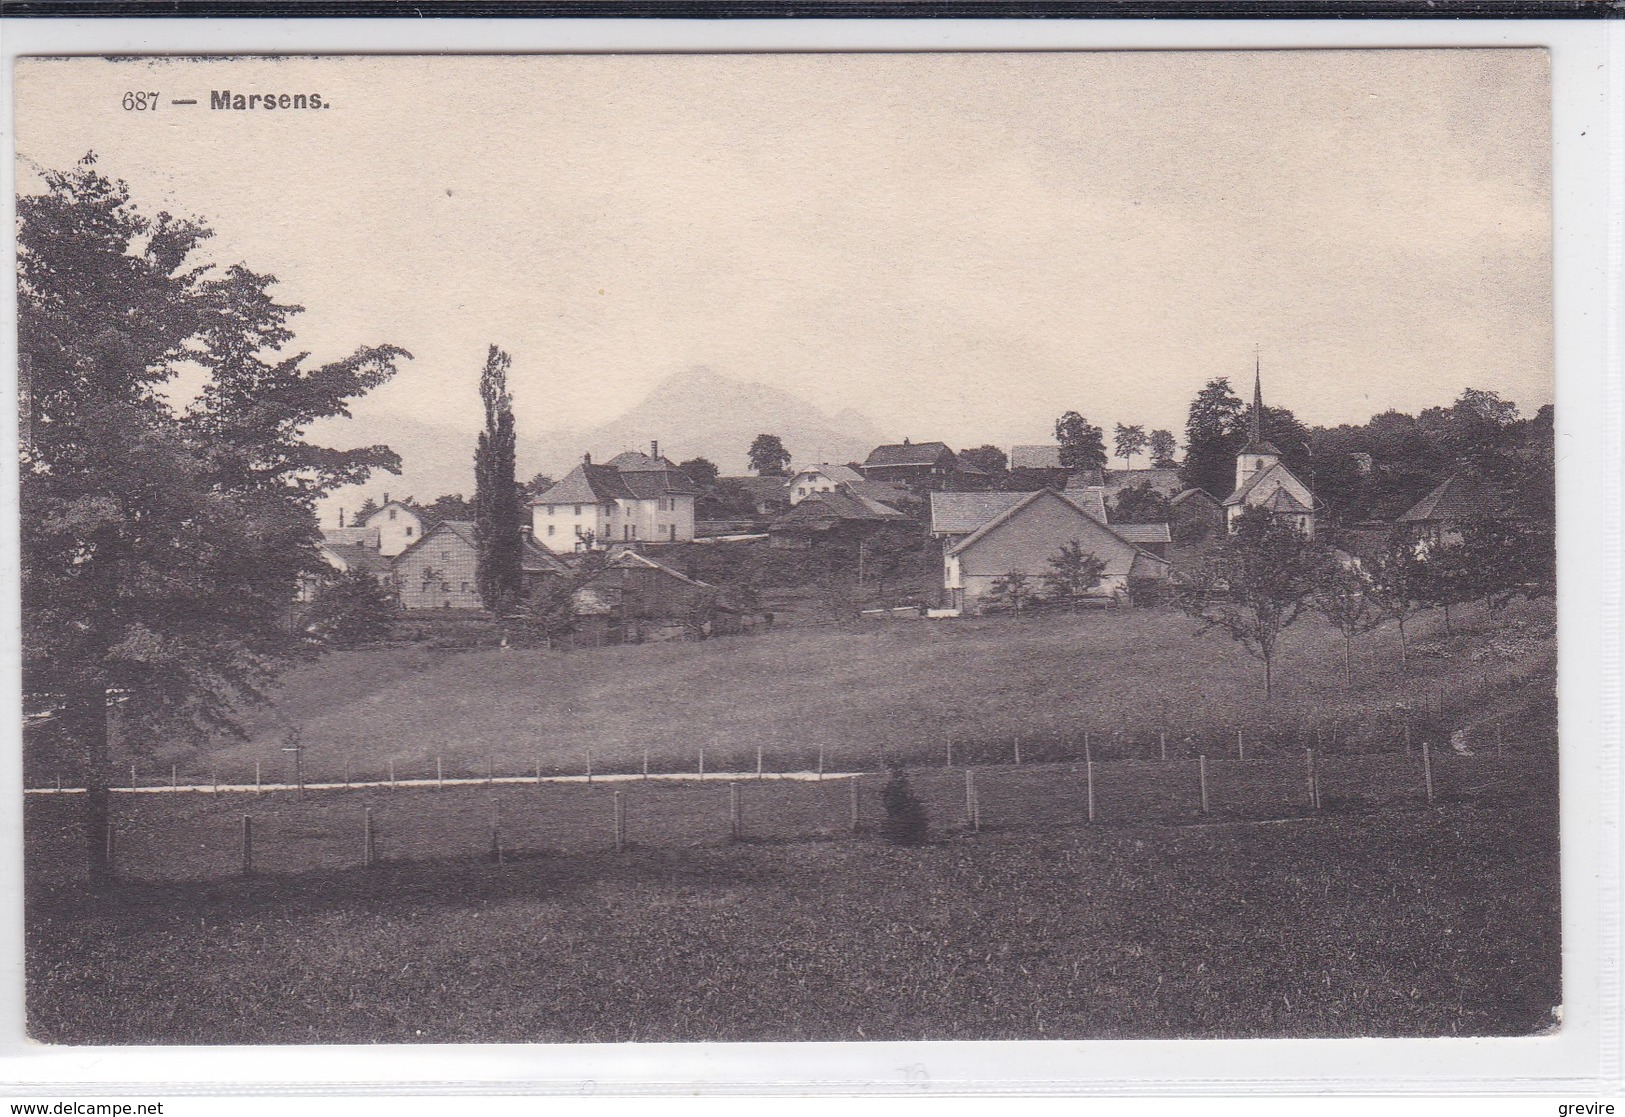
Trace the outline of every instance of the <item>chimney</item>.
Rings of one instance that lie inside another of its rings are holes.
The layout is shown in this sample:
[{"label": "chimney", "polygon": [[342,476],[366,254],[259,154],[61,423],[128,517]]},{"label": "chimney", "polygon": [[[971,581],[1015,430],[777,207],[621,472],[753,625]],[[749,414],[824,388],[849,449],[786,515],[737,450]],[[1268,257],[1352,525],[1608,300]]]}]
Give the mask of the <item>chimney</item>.
[{"label": "chimney", "polygon": [[582,461],[583,465],[590,466],[592,462],[590,451],[583,454]]},{"label": "chimney", "polygon": [[383,495],[383,505],[387,506],[391,501],[390,494],[386,491]]},{"label": "chimney", "polygon": [[345,512],[343,508],[340,508],[338,512],[338,525],[341,530],[345,527]]},{"label": "chimney", "polygon": [[651,443],[651,457],[658,459],[660,455],[659,452],[659,444],[657,440],[653,440]]}]

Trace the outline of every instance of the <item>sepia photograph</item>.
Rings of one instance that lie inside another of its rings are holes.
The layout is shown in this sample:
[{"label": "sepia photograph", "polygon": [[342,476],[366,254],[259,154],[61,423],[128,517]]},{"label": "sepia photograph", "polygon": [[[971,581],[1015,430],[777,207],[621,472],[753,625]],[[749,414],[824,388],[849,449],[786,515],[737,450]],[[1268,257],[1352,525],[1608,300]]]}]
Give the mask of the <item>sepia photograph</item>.
[{"label": "sepia photograph", "polygon": [[1553,1037],[1564,1025],[1559,773],[1552,66],[1544,48],[868,53],[27,57],[14,68],[25,975],[27,1035],[39,1045],[503,1044]]}]

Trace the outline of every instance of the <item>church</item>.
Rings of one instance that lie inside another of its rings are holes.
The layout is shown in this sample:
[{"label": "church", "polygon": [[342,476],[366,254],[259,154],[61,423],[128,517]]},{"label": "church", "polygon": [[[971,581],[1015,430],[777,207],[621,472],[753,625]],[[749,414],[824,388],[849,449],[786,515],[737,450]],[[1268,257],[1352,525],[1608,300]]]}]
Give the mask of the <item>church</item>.
[{"label": "church", "polygon": [[1237,456],[1235,489],[1223,503],[1226,524],[1230,532],[1236,531],[1240,516],[1249,508],[1262,507],[1279,520],[1286,520],[1306,536],[1313,537],[1315,530],[1315,500],[1310,489],[1282,463],[1280,450],[1263,436],[1264,411],[1259,370],[1255,366],[1255,389],[1249,427],[1249,440]]}]

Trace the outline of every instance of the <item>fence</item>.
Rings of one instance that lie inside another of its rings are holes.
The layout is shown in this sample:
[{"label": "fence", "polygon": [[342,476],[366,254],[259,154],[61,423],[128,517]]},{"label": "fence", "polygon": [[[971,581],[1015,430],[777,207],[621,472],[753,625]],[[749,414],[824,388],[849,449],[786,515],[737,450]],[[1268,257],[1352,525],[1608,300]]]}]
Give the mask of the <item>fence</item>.
[{"label": "fence", "polygon": [[[119,876],[141,880],[188,880],[366,867],[385,861],[485,857],[500,861],[542,855],[706,846],[742,841],[828,840],[872,830],[881,819],[882,774],[808,774],[788,779],[738,772],[683,779],[629,776],[448,784],[438,790],[428,782],[316,790],[221,787],[221,791],[115,797],[114,864]],[[1442,800],[1510,798],[1529,793],[1531,763],[1511,749],[1468,757],[1427,747],[1412,755],[1338,755],[1306,750],[1291,758],[1114,760],[916,768],[908,776],[935,830],[987,831],[1030,828],[1263,821],[1424,805]],[[55,813],[53,820],[30,819],[30,854],[41,833],[77,848],[70,796],[37,797],[30,809]]]}]

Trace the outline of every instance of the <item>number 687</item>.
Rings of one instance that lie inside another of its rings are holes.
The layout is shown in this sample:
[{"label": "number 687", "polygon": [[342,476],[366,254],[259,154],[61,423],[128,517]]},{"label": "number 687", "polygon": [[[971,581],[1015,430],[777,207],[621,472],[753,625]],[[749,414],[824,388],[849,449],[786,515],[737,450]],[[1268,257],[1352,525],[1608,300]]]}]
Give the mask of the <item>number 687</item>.
[{"label": "number 687", "polygon": [[134,111],[157,110],[160,95],[156,92],[125,92],[122,99],[122,108],[127,111]]}]

